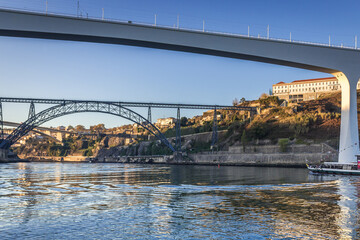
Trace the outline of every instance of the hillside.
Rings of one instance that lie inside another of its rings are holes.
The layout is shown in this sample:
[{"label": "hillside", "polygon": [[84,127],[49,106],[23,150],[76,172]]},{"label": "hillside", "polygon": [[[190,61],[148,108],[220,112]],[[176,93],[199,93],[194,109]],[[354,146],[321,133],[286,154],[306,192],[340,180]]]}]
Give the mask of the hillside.
[{"label": "hillside", "polygon": [[[218,150],[226,150],[229,146],[238,145],[261,144],[277,144],[280,139],[287,139],[293,143],[318,142],[326,142],[337,149],[340,129],[341,107],[341,96],[340,92],[330,94],[322,95],[316,100],[292,104],[286,107],[280,106],[282,101],[273,96],[266,96],[254,101],[246,101],[239,105],[254,106],[262,108],[260,114],[256,115],[250,120],[246,112],[238,112],[222,110],[218,111],[221,118],[218,122],[220,130],[223,130],[219,137]],[[83,137],[72,137],[63,140],[63,145],[49,142],[44,142],[38,143],[34,140],[30,141],[24,146],[15,149],[16,153],[24,155],[44,155],[55,156],[78,155],[91,156],[96,157],[98,153],[103,153],[110,149],[120,155],[132,155],[171,154],[171,152],[156,141],[148,142],[141,140],[133,141],[131,145],[126,145],[119,138],[99,137],[95,139],[87,139]],[[213,112],[204,112],[203,116],[196,116],[191,119],[182,119],[182,136],[190,134],[193,136],[190,141],[184,138],[183,142],[183,151],[190,152],[209,151],[210,147],[212,126],[212,118]],[[175,137],[174,126],[161,129],[167,137]],[[204,138],[195,136],[208,132],[208,137]]]},{"label": "hillside", "polygon": [[245,141],[254,143],[265,139],[276,143],[279,138],[297,139],[297,141],[320,141],[318,142],[328,141],[333,145],[337,145],[340,129],[341,107],[341,95],[339,91],[337,93],[322,95],[316,100],[292,104],[286,107],[281,107],[277,98],[272,96],[262,98],[258,100],[246,103],[248,105],[261,107],[261,113],[254,118],[251,122],[234,122],[229,128],[228,138],[229,145],[240,144],[242,135],[245,135]]}]

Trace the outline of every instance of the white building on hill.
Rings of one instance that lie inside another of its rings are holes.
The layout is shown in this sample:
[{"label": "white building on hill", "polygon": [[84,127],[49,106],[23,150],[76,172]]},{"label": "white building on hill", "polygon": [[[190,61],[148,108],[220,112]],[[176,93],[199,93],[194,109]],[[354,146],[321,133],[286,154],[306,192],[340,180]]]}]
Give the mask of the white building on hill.
[{"label": "white building on hill", "polygon": [[[340,91],[341,87],[338,81],[334,76],[329,78],[324,78],[301,80],[297,80],[290,83],[280,82],[273,85],[272,88],[273,95],[285,100],[289,102],[293,102],[313,100],[317,99],[320,94],[329,92]],[[357,85],[358,90],[360,87],[359,82]]]}]

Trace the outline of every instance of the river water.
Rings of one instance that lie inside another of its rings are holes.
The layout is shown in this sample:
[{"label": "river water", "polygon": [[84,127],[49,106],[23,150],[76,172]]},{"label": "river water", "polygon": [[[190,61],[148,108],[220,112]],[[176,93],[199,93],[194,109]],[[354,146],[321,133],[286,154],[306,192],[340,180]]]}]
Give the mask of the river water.
[{"label": "river water", "polygon": [[145,165],[72,163],[16,163],[0,165],[0,239],[356,239],[359,235],[359,207],[360,177],[348,176],[329,176],[309,174],[306,169],[241,167]]}]

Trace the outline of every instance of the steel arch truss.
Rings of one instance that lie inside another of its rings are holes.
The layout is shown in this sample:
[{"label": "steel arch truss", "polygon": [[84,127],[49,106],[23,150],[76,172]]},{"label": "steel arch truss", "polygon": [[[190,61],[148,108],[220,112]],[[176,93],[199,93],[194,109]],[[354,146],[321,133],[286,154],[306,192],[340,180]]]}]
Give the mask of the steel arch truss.
[{"label": "steel arch truss", "polygon": [[88,101],[64,101],[63,103],[49,108],[42,111],[32,116],[26,121],[19,126],[0,144],[0,148],[8,148],[22,137],[34,128],[46,122],[59,117],[75,113],[88,112],[94,112],[110,114],[124,118],[138,124],[147,130],[152,134],[158,138],[164,144],[168,147],[175,153],[175,149],[160,131],[160,130],[149,121],[137,113],[133,111],[118,104],[106,102]]}]

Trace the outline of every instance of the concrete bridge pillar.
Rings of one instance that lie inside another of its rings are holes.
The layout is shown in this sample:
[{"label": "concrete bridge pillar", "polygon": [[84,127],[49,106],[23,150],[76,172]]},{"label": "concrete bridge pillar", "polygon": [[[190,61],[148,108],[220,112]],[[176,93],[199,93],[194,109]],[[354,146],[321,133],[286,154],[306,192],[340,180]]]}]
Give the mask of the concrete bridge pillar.
[{"label": "concrete bridge pillar", "polygon": [[343,163],[356,162],[357,160],[355,155],[359,154],[359,139],[358,128],[357,105],[357,89],[356,89],[360,74],[358,75],[349,73],[345,74],[340,72],[333,74],[338,80],[341,86],[342,93],[341,96],[341,121],[340,134],[339,157],[338,162]]},{"label": "concrete bridge pillar", "polygon": [[0,162],[5,161],[9,160],[8,159],[8,151],[10,150],[6,149],[1,149],[0,147]]},{"label": "concrete bridge pillar", "polygon": [[262,108],[258,107],[256,109],[258,115],[262,114],[261,113],[261,109]]}]

